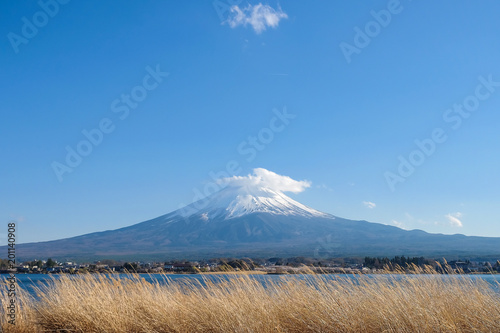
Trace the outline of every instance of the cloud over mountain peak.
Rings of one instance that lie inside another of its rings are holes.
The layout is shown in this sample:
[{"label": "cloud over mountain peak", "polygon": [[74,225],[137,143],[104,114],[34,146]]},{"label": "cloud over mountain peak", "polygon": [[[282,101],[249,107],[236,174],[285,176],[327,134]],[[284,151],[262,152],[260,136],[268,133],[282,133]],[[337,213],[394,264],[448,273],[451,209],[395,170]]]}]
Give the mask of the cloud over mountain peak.
[{"label": "cloud over mountain peak", "polygon": [[246,176],[236,176],[218,179],[218,183],[224,185],[235,187],[244,187],[257,190],[261,188],[267,188],[279,192],[286,192],[299,193],[311,186],[311,182],[306,180],[299,181],[283,175],[278,174],[263,168],[253,168],[253,173]]}]

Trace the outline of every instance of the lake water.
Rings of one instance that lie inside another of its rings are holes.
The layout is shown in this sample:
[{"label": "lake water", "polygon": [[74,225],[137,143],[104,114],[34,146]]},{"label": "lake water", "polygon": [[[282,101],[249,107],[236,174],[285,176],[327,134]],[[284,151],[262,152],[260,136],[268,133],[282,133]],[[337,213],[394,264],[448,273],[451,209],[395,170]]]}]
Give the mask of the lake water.
[{"label": "lake water", "polygon": [[[494,290],[500,291],[500,275],[465,275],[461,276],[457,275],[409,275],[373,274],[355,275],[333,274],[325,274],[320,276],[328,280],[334,280],[340,278],[346,278],[355,281],[361,277],[369,278],[382,277],[387,277],[396,280],[404,278],[409,276],[420,277],[424,276],[428,278],[448,279],[456,277],[470,278],[471,280],[481,279],[491,284]],[[217,274],[213,275],[207,274],[170,274],[166,275],[156,274],[137,274],[146,281],[151,282],[156,280],[160,283],[166,283],[165,277],[172,281],[186,281],[194,280],[203,283],[203,279],[217,281],[223,279],[238,277],[240,275],[228,274]],[[61,275],[57,274],[16,274],[16,279],[19,286],[34,295],[34,286],[38,285],[45,284],[53,279],[58,279],[62,276],[69,276],[65,274]],[[312,275],[274,275],[250,274],[244,276],[249,276],[263,283],[275,281],[282,279],[294,278],[303,279],[307,279],[312,277]],[[130,279],[131,276],[124,274],[113,274],[112,277],[123,279]],[[4,280],[10,275],[6,274],[0,274],[0,279]],[[73,278],[79,278],[79,275],[69,275]]]}]

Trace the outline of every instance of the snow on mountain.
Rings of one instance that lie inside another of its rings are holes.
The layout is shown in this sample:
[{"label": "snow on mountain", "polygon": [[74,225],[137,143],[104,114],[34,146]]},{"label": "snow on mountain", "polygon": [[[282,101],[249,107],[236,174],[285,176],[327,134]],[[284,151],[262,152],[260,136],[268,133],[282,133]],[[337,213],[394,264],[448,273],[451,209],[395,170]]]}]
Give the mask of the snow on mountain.
[{"label": "snow on mountain", "polygon": [[201,215],[202,219],[209,220],[216,218],[230,219],[239,217],[253,213],[268,213],[276,215],[299,216],[311,218],[316,217],[322,217],[333,218],[333,216],[321,212],[304,205],[287,196],[280,191],[273,190],[265,187],[245,186],[227,186],[218,192],[206,198],[196,202],[174,213],[184,217],[195,215]]}]

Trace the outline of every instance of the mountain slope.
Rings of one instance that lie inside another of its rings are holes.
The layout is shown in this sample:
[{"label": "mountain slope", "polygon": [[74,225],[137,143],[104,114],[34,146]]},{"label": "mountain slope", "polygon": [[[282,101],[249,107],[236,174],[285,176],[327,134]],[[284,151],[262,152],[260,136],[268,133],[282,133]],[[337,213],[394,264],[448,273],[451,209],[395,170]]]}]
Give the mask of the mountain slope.
[{"label": "mountain slope", "polygon": [[212,196],[181,209],[154,219],[116,230],[93,233],[71,238],[47,242],[23,244],[18,245],[18,257],[27,259],[52,257],[64,259],[119,258],[158,259],[207,258],[221,256],[259,256],[263,257],[280,256],[303,256],[314,257],[397,255],[459,256],[500,254],[500,238],[472,237],[453,235],[430,234],[419,230],[407,231],[391,226],[363,221],[348,220],[320,212],[297,202],[282,193],[266,188],[227,187]]}]

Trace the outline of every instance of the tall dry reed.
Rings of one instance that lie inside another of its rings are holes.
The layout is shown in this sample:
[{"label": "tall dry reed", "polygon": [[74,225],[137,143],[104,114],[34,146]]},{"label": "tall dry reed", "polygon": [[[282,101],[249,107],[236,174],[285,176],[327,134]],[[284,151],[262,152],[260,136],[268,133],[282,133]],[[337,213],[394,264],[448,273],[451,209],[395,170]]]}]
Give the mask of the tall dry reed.
[{"label": "tall dry reed", "polygon": [[163,275],[149,283],[136,274],[127,279],[103,275],[83,275],[79,276],[63,276],[37,289],[37,300],[24,292],[19,295],[20,305],[16,327],[7,323],[5,312],[6,293],[0,290],[1,311],[1,325],[3,332],[360,332],[500,332],[500,296],[494,286],[482,280],[460,275],[449,276],[435,275],[379,275],[375,277],[359,276],[355,279],[344,276],[326,277],[321,275],[301,276],[287,276],[262,284],[262,280],[246,275],[236,275],[218,279],[204,278],[201,282],[192,280],[174,281]]}]

